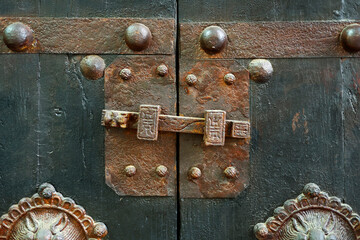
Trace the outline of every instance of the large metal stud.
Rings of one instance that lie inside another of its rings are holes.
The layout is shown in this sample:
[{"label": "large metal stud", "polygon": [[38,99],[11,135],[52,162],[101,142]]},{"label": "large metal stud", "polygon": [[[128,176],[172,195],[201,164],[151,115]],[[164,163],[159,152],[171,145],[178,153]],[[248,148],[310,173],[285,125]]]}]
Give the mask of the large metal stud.
[{"label": "large metal stud", "polygon": [[83,75],[88,79],[92,80],[96,80],[102,77],[103,77],[105,68],[106,66],[104,60],[100,57],[96,55],[89,55],[82,59],[81,63],[80,64],[80,69]]},{"label": "large metal stud", "polygon": [[344,28],[340,35],[340,40],[344,49],[350,52],[355,52],[360,51],[360,24],[351,24]]},{"label": "large metal stud", "polygon": [[209,54],[213,54],[218,53],[222,51],[226,45],[227,41],[227,35],[223,29],[217,26],[210,26],[206,28],[205,28],[200,37],[200,41],[201,47],[203,50]]},{"label": "large metal stud", "polygon": [[125,34],[125,41],[128,47],[133,50],[136,51],[141,51],[147,49],[150,44],[152,37],[152,36],[151,32],[149,28],[143,24],[139,23],[134,23],[127,28]]},{"label": "large metal stud", "polygon": [[25,51],[31,47],[34,43],[34,41],[33,30],[28,26],[20,22],[15,22],[6,27],[3,33],[3,40],[7,47],[13,51],[20,52]]},{"label": "large metal stud", "polygon": [[263,59],[256,59],[251,61],[248,67],[249,72],[250,76],[250,79],[258,83],[265,83],[271,79],[273,72],[273,68],[271,63],[270,62],[270,61]]}]

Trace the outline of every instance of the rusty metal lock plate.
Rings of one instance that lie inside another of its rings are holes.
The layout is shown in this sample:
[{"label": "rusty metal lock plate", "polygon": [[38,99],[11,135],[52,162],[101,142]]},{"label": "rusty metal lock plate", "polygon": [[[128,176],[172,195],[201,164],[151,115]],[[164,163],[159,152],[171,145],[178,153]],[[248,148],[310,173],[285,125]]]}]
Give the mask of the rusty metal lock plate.
[{"label": "rusty metal lock plate", "polygon": [[[137,137],[137,132],[132,129],[126,129],[107,127],[105,139],[105,162],[106,182],[118,195],[125,196],[175,196],[176,181],[176,134],[167,132],[159,132],[156,141],[139,140]],[[169,114],[176,115],[175,57],[170,56],[120,56],[111,63],[105,71],[105,108],[115,110],[124,110],[134,112],[138,112],[141,105],[161,105],[161,114]],[[159,74],[158,67],[163,64],[169,69],[167,74]]]},{"label": "rusty metal lock plate", "polygon": [[[180,134],[180,156],[179,160],[180,168],[180,196],[183,198],[223,198],[236,197],[239,193],[245,189],[249,181],[249,137],[242,139],[227,138],[223,146],[208,146],[201,140],[202,136],[190,134]],[[214,109],[226,111],[226,120],[235,120],[249,121],[249,74],[247,70],[234,60],[188,60],[182,59],[180,64],[179,97],[179,108],[181,116],[198,117],[203,117],[206,110]],[[215,127],[209,127],[209,139],[213,142],[222,141],[222,129]],[[250,129],[246,129],[241,125],[235,127],[233,132],[225,133],[227,135],[241,135],[246,133]],[[226,80],[225,76],[230,73],[234,75],[235,79],[230,83]],[[219,112],[215,115],[221,120]]]}]

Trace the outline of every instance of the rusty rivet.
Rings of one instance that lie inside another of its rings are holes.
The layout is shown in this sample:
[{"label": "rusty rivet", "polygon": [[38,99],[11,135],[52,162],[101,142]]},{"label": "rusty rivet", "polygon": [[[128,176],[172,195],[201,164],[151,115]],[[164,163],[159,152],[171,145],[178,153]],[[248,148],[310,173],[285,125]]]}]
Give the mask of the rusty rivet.
[{"label": "rusty rivet", "polygon": [[165,177],[167,175],[168,171],[167,167],[163,165],[159,165],[156,169],[156,172],[159,177]]},{"label": "rusty rivet", "polygon": [[186,79],[186,83],[190,86],[192,86],[196,84],[197,82],[197,77],[193,74],[189,74],[188,76],[187,74],[185,81]]},{"label": "rusty rivet", "polygon": [[234,74],[230,73],[229,73],[224,76],[224,80],[227,85],[231,85],[235,82],[236,78]]},{"label": "rusty rivet", "polygon": [[166,76],[168,73],[168,69],[166,65],[164,64],[162,64],[158,66],[156,72],[157,70],[157,74],[162,77]]},{"label": "rusty rivet", "polygon": [[227,167],[224,171],[225,176],[230,179],[233,179],[237,177],[238,173],[237,169],[235,167],[231,166],[229,167]]},{"label": "rusty rivet", "polygon": [[133,50],[136,51],[141,51],[147,48],[150,44],[152,37],[152,36],[151,32],[149,28],[143,24],[139,23],[134,23],[127,28],[125,34],[125,41],[128,47]]},{"label": "rusty rivet", "polygon": [[206,28],[205,28],[200,37],[200,44],[202,49],[209,54],[213,54],[221,52],[224,48],[227,42],[227,35],[224,30],[220,27],[216,26],[210,26]]},{"label": "rusty rivet", "polygon": [[252,80],[258,83],[266,83],[272,76],[273,72],[273,68],[271,63],[270,62],[270,61],[263,59],[256,59],[251,61],[248,67],[250,78]]},{"label": "rusty rivet", "polygon": [[120,77],[124,80],[128,80],[132,77],[132,73],[130,69],[126,68],[125,68],[121,70],[119,74]]},{"label": "rusty rivet", "polygon": [[360,24],[353,24],[349,25],[343,29],[340,35],[340,39],[343,47],[344,47],[344,49],[350,52],[355,52],[360,51]]},{"label": "rusty rivet", "polygon": [[99,223],[96,223],[93,229],[93,234],[98,238],[103,238],[108,234],[108,230],[105,224],[101,222],[97,222]]},{"label": "rusty rivet", "polygon": [[318,185],[317,185],[313,183],[309,183],[305,185],[303,190],[303,194],[309,197],[314,197],[318,196],[321,191]]},{"label": "rusty rivet", "polygon": [[200,169],[197,167],[191,167],[189,171],[189,175],[192,179],[196,179],[200,178],[202,174]]},{"label": "rusty rivet", "polygon": [[125,174],[129,177],[131,177],[135,175],[136,173],[136,167],[132,165],[128,165],[127,167],[126,165],[124,172],[125,170]]},{"label": "rusty rivet", "polygon": [[12,50],[18,52],[24,51],[31,47],[33,45],[34,41],[33,30],[28,26],[20,22],[16,22],[11,24],[6,27],[3,33],[3,40],[7,47]]},{"label": "rusty rivet", "polygon": [[42,183],[44,184],[41,184],[38,190],[39,195],[43,197],[44,198],[48,199],[52,197],[53,193],[57,192],[56,191],[52,184],[46,183]]},{"label": "rusty rivet", "polygon": [[88,79],[92,80],[96,80],[102,77],[103,77],[105,68],[106,66],[104,60],[100,57],[96,55],[89,55],[85,57],[84,57],[80,63],[80,69],[83,75]]}]

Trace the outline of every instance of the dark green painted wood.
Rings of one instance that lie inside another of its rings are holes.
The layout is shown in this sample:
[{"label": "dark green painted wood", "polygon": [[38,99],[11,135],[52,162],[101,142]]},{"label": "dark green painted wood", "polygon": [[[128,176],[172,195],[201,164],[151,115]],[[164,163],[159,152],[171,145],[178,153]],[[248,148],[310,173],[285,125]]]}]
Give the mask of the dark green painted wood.
[{"label": "dark green painted wood", "polygon": [[38,141],[39,124],[38,119],[38,98],[39,94],[38,89],[38,72],[39,68],[38,61],[38,55],[30,55],[22,54],[20,55],[2,55],[0,58],[1,65],[0,72],[0,170],[0,212],[4,214],[11,205],[18,202],[23,196],[32,194],[36,184],[37,178],[37,162],[40,145]]},{"label": "dark green painted wood", "polygon": [[345,181],[345,202],[352,205],[355,211],[360,212],[360,204],[358,200],[360,195],[360,183],[359,179],[360,175],[359,173],[360,165],[360,152],[359,150],[360,142],[360,69],[360,59],[342,59],[343,88],[344,124],[344,151],[345,173],[346,176]]},{"label": "dark green painted wood", "polygon": [[354,0],[318,0],[316,1],[310,0],[227,0],[179,0],[179,17],[180,21],[220,22],[233,21],[288,21],[311,20],[334,20],[346,18],[355,19],[359,19],[360,15],[360,5],[358,1]]},{"label": "dark green painted wood", "polygon": [[[127,239],[131,240],[146,239],[152,240],[165,239],[177,239],[177,209],[175,197],[151,198],[118,197],[105,183],[104,168],[104,130],[100,123],[101,111],[104,107],[103,79],[93,81],[85,80],[79,70],[80,56],[54,55],[12,55],[0,55],[3,66],[0,78],[0,121],[0,165],[0,180],[1,212],[5,213],[9,207],[23,197],[32,195],[36,191],[36,187],[43,182],[50,182],[63,194],[72,198],[86,209],[88,214],[97,220],[105,222],[110,230],[107,239]],[[1,9],[2,16],[91,17],[165,17],[170,18],[175,16],[175,0],[151,1],[130,1],[126,0],[116,1],[31,1],[13,1],[7,0],[1,2],[1,6],[10,6]],[[117,56],[103,56],[108,65]],[[24,10],[21,5],[27,5]]]}]

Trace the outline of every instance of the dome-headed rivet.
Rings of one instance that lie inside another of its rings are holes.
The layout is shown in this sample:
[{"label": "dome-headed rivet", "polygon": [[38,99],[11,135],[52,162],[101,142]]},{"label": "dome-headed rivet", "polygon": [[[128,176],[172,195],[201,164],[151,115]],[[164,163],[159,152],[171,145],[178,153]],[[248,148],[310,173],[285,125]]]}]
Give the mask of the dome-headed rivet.
[{"label": "dome-headed rivet", "polygon": [[194,86],[197,82],[197,77],[193,74],[189,74],[188,76],[187,74],[185,81],[186,79],[186,83],[190,86]]},{"label": "dome-headed rivet", "polygon": [[156,168],[156,172],[159,177],[164,177],[168,174],[168,170],[166,166],[162,165],[160,165]]},{"label": "dome-headed rivet", "polygon": [[317,185],[313,183],[309,183],[305,185],[303,190],[303,194],[309,197],[314,197],[318,196],[321,191],[318,185]]},{"label": "dome-headed rivet", "polygon": [[213,54],[218,53],[222,51],[226,45],[227,41],[227,35],[224,30],[220,27],[216,26],[210,26],[206,28],[205,28],[201,34],[200,39],[200,44],[202,49],[209,54]]},{"label": "dome-headed rivet", "polygon": [[224,171],[225,176],[230,179],[233,179],[237,177],[238,173],[237,169],[235,167],[231,166],[229,167],[227,167]]},{"label": "dome-headed rivet", "polygon": [[136,167],[132,165],[128,165],[127,167],[126,165],[124,172],[125,170],[125,174],[129,177],[131,177],[135,175],[136,173]]},{"label": "dome-headed rivet", "polygon": [[355,52],[360,51],[360,24],[351,24],[349,25],[343,29],[340,35],[340,40],[344,49],[350,52]]},{"label": "dome-headed rivet", "polygon": [[52,185],[48,183],[43,183],[43,185],[42,183],[38,189],[38,191],[39,195],[43,197],[44,198],[48,199],[52,197],[53,193],[57,192],[56,191],[53,185]]},{"label": "dome-headed rivet", "polygon": [[102,77],[103,77],[105,68],[106,66],[104,60],[100,57],[96,55],[90,55],[85,57],[84,57],[80,63],[80,69],[82,73],[87,79],[92,80],[96,80]]},{"label": "dome-headed rivet", "polygon": [[143,24],[139,23],[134,23],[127,28],[125,34],[125,41],[128,47],[133,50],[136,51],[141,51],[147,48],[150,44],[152,37],[152,36],[151,32],[149,28]]},{"label": "dome-headed rivet", "polygon": [[188,173],[189,175],[192,179],[196,179],[200,178],[202,174],[200,169],[197,167],[191,167]]},{"label": "dome-headed rivet", "polygon": [[18,52],[25,51],[31,47],[33,45],[34,41],[33,30],[28,26],[20,22],[16,22],[11,24],[6,27],[3,33],[3,40],[7,47],[12,50]]},{"label": "dome-headed rivet", "polygon": [[162,64],[158,66],[156,72],[157,70],[157,74],[162,77],[166,76],[168,73],[168,67],[164,64]]},{"label": "dome-headed rivet", "polygon": [[227,85],[231,85],[235,82],[236,78],[234,74],[230,73],[229,73],[224,76],[224,80]]},{"label": "dome-headed rivet", "polygon": [[120,77],[124,80],[128,80],[132,77],[132,73],[130,69],[126,68],[125,68],[121,70],[119,74]]},{"label": "dome-headed rivet", "polygon": [[273,68],[271,63],[270,62],[270,61],[263,59],[256,59],[251,61],[248,67],[250,78],[252,80],[258,83],[265,83],[271,79],[273,72]]},{"label": "dome-headed rivet", "polygon": [[93,229],[93,233],[96,237],[100,238],[104,238],[108,233],[107,227],[104,223],[100,222],[99,222],[97,223],[96,223]]}]

